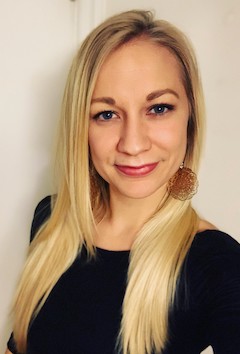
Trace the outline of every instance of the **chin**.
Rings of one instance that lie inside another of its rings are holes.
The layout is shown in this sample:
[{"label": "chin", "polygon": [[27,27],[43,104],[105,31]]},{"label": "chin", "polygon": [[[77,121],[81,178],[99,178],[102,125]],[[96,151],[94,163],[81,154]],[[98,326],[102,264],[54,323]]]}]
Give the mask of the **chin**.
[{"label": "chin", "polygon": [[147,186],[143,186],[137,185],[139,186],[132,186],[128,188],[120,189],[118,190],[118,194],[126,197],[132,199],[145,199],[153,197],[157,197],[158,194],[159,196],[159,201],[161,201],[161,200],[164,195],[166,191],[166,189],[165,185],[159,186],[154,188],[152,185],[152,187],[148,185]]}]

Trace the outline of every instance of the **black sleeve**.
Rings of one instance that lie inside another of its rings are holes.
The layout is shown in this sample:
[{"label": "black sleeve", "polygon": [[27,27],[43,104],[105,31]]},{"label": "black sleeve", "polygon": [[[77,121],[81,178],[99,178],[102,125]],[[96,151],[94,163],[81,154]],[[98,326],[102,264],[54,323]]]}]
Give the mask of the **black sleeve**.
[{"label": "black sleeve", "polygon": [[[235,354],[240,353],[240,246],[238,242],[225,233],[215,230],[200,234],[196,243],[195,254],[192,271],[192,279],[194,278],[195,283],[200,295],[199,299],[203,300],[204,305],[202,311],[205,318],[205,332],[207,337],[207,341],[212,347],[215,354]],[[194,274],[194,269],[202,269]]]},{"label": "black sleeve", "polygon": [[[51,196],[47,196],[42,200],[40,201],[35,210],[31,227],[30,237],[30,241],[32,241],[34,237],[38,230],[45,221],[50,217],[51,211]],[[8,349],[14,354],[19,354],[16,349],[16,347],[13,336],[13,333],[12,333],[9,340],[7,344]]]},{"label": "black sleeve", "polygon": [[16,349],[16,347],[15,342],[13,337],[13,333],[12,333],[9,339],[7,344],[7,348],[14,354],[19,354]]},{"label": "black sleeve", "polygon": [[209,313],[209,338],[215,354],[233,354],[240,353],[240,252],[231,252],[231,254],[221,255],[221,259],[217,260],[214,268],[216,269],[217,263],[221,263],[221,274],[216,272],[216,280],[212,289],[212,295],[210,300]]},{"label": "black sleeve", "polygon": [[30,237],[30,241],[32,241],[35,235],[43,223],[50,217],[51,211],[51,196],[47,196],[42,200],[40,201],[35,210],[31,228]]}]

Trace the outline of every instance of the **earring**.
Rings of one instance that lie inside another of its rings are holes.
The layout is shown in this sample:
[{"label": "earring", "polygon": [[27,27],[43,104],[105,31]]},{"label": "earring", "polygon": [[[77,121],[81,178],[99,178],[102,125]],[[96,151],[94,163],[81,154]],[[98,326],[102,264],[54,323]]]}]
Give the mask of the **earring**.
[{"label": "earring", "polygon": [[198,186],[198,182],[196,174],[189,168],[185,167],[184,168],[184,163],[182,163],[179,169],[170,179],[168,183],[168,189],[169,193],[173,198],[178,199],[184,201],[192,198],[194,194],[196,194]]}]

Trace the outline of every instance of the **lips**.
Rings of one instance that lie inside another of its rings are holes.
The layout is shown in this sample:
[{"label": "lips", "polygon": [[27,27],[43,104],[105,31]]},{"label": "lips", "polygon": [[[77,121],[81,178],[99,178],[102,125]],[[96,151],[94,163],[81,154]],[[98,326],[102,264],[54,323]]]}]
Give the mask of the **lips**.
[{"label": "lips", "polygon": [[123,174],[127,176],[138,177],[146,176],[154,170],[158,164],[159,163],[150,163],[152,164],[147,164],[139,166],[131,166],[119,165],[115,165],[116,168]]}]

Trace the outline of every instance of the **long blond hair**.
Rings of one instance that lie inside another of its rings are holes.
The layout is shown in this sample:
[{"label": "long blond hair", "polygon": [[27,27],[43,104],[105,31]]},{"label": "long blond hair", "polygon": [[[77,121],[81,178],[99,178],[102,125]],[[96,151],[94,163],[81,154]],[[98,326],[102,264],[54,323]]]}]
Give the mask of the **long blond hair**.
[{"label": "long blond hair", "polygon": [[[30,322],[34,320],[52,289],[60,277],[71,265],[84,245],[90,257],[94,257],[95,253],[93,235],[96,222],[108,207],[108,185],[94,170],[89,153],[88,140],[88,130],[90,103],[97,76],[103,62],[112,51],[130,40],[141,36],[169,49],[175,56],[180,64],[182,79],[187,94],[190,110],[187,138],[185,165],[197,171],[202,141],[203,121],[203,107],[202,90],[195,57],[190,44],[184,34],[166,21],[154,20],[152,12],[133,10],[111,17],[91,32],[82,45],[73,62],[68,78],[63,101],[58,146],[58,186],[57,195],[53,202],[51,217],[40,229],[30,246],[29,252],[16,295],[14,307],[14,335],[19,352],[26,351],[27,334]],[[131,249],[127,288],[124,300],[122,320],[119,336],[119,345],[124,354],[142,354],[149,353],[153,350],[160,352],[167,341],[169,309],[173,301],[179,272],[198,226],[198,218],[189,201],[180,201],[168,196],[161,207],[141,229]]]}]

